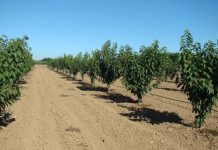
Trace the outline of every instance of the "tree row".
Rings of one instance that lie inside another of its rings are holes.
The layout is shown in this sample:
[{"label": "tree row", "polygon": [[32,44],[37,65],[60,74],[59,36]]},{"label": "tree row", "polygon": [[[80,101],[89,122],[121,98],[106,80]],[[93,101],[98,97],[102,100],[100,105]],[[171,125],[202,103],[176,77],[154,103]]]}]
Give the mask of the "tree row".
[{"label": "tree row", "polygon": [[0,115],[5,110],[6,106],[11,105],[15,102],[20,95],[20,92],[19,83],[24,75],[28,72],[29,72],[31,68],[33,65],[32,54],[30,53],[30,49],[28,46],[28,42],[27,44],[28,37],[19,38],[13,39],[9,39],[5,36],[1,36],[3,37],[0,37]]},{"label": "tree row", "polygon": [[141,102],[143,95],[147,93],[154,88],[158,86],[160,82],[169,78],[176,79],[176,83],[188,96],[188,98],[193,107],[193,112],[196,113],[196,127],[201,127],[205,119],[211,112],[217,101],[218,93],[218,50],[215,43],[209,41],[202,47],[200,43],[194,42],[191,34],[187,29],[181,38],[180,49],[180,53],[168,53],[165,47],[161,48],[160,49],[158,41],[154,41],[150,46],[142,46],[137,53],[129,45],[121,46],[118,51],[117,43],[112,44],[110,40],[103,44],[101,49],[94,50],[91,54],[87,53],[84,54],[80,53],[76,56],[70,55],[65,55],[61,57],[53,59],[47,59],[48,64],[51,68],[67,73],[71,76],[75,77],[79,72],[83,78],[85,74],[89,76],[93,87],[95,86],[95,80],[97,79],[106,84],[109,90],[111,84],[120,78],[124,87],[134,95],[137,96],[137,102]]}]

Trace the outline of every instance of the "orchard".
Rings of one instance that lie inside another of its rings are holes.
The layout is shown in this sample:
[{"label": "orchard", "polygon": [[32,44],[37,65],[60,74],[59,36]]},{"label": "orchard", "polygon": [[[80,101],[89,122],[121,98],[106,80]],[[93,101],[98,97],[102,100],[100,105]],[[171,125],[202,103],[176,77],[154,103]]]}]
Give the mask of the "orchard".
[{"label": "orchard", "polygon": [[117,79],[121,79],[123,86],[134,95],[137,97],[136,102],[142,102],[142,97],[154,88],[158,87],[161,82],[170,79],[176,79],[176,84],[187,94],[188,98],[192,105],[193,111],[196,115],[195,122],[196,127],[201,127],[205,121],[209,114],[211,114],[214,106],[216,105],[218,94],[218,51],[216,44],[210,41],[203,45],[203,49],[200,43],[194,43],[191,33],[187,29],[181,38],[180,49],[180,53],[169,53],[165,47],[161,48],[159,46],[159,42],[155,41],[149,46],[142,46],[138,52],[133,50],[129,45],[124,46],[120,46],[119,51],[117,50],[118,48],[117,43],[113,43],[111,41],[107,41],[103,44],[101,49],[97,49],[90,54],[86,52],[83,56],[82,52],[75,56],[68,55],[51,60],[47,62],[49,66],[57,71],[63,72],[66,71],[75,78],[78,73],[80,73],[83,79],[84,75],[88,75],[94,88],[95,85],[95,80],[98,79],[104,84],[106,84],[109,92],[110,85],[114,83]]}]

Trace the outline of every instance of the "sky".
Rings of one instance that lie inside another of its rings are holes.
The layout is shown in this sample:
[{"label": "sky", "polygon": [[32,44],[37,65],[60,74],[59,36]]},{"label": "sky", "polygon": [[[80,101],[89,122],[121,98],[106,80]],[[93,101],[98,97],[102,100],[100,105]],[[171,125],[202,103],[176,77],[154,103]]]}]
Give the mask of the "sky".
[{"label": "sky", "polygon": [[190,30],[195,40],[199,42],[204,43],[210,40],[217,43],[218,37],[218,0],[0,0],[0,35],[6,35],[10,38],[22,37],[26,34],[29,38],[29,45],[32,49],[34,59],[41,59],[45,57],[57,57],[66,54],[71,54],[75,55],[81,52],[91,51],[101,47],[105,41],[110,40],[113,42],[117,42],[119,46],[127,44],[131,46],[136,52],[142,45],[149,46],[155,40],[159,41],[161,46],[167,47],[169,52],[178,52],[179,48],[180,38],[186,29]]}]

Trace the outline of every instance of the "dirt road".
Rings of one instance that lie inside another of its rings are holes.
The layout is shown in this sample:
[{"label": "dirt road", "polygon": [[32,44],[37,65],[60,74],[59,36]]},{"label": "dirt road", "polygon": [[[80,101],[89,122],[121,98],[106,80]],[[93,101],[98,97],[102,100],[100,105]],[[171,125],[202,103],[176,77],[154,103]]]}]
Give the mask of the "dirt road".
[{"label": "dirt road", "polygon": [[[84,150],[128,150],[161,149],[191,149],[196,148],[203,149],[208,147],[200,141],[205,139],[198,137],[199,141],[195,142],[191,139],[196,134],[191,134],[189,140],[182,136],[176,135],[180,132],[186,131],[186,133],[195,132],[189,127],[187,127],[182,124],[174,123],[177,125],[167,123],[160,128],[160,125],[153,124],[144,122],[134,121],[127,117],[128,112],[130,112],[129,107],[136,104],[129,104],[121,106],[121,102],[112,103],[102,97],[105,95],[104,88],[99,88],[94,91],[84,86],[85,82],[75,81],[70,81],[65,77],[50,70],[46,66],[36,65],[27,77],[27,83],[22,85],[22,93],[21,100],[11,107],[9,109],[15,121],[10,123],[7,127],[0,129],[0,150],[69,150],[73,149]],[[190,146],[190,140],[192,144],[201,143],[200,145]],[[190,109],[190,107],[185,104],[185,109]],[[217,138],[215,137],[212,142],[217,142]],[[180,130],[175,131],[177,126]],[[175,134],[175,139],[171,136]]]}]

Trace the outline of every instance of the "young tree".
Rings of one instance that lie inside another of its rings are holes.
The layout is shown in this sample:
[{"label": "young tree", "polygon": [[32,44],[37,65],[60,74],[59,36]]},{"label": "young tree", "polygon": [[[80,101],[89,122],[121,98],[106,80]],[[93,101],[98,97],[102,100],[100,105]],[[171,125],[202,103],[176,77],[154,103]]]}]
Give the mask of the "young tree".
[{"label": "young tree", "polygon": [[18,96],[20,96],[19,86],[18,84],[21,78],[30,70],[33,65],[32,55],[30,52],[30,48],[29,48],[27,43],[28,37],[22,37],[24,38],[10,39],[10,40],[6,37],[1,37],[0,40],[0,113],[4,110],[6,106],[11,105],[16,101]]},{"label": "young tree", "polygon": [[117,45],[116,43],[112,45],[111,42],[112,41],[108,41],[104,43],[100,52],[99,63],[100,72],[99,73],[99,77],[101,78],[102,82],[103,83],[107,84],[109,90],[111,84],[117,80],[120,76],[119,75],[119,64],[117,56],[118,56],[116,51],[117,49]]},{"label": "young tree", "polygon": [[100,50],[96,50],[92,52],[92,55],[90,59],[89,58],[88,67],[88,71],[87,73],[90,78],[92,86],[94,87],[95,85],[95,80],[96,80],[98,75],[100,71],[98,70],[100,70],[99,67],[99,60],[98,62],[100,55]]},{"label": "young tree", "polygon": [[65,55],[64,57],[65,61],[64,62],[65,68],[69,74],[70,77],[72,73],[73,74],[71,67],[73,66],[73,56],[71,55]]},{"label": "young tree", "polygon": [[80,73],[82,77],[82,81],[83,79],[85,74],[87,74],[89,69],[89,62],[90,56],[88,52],[86,52],[83,56],[80,63]]},{"label": "young tree", "polygon": [[179,69],[179,53],[167,53],[167,57],[168,55],[167,60],[166,73],[167,77],[170,77],[168,78],[173,79],[176,75],[176,74]]},{"label": "young tree", "polygon": [[140,49],[140,62],[144,67],[145,71],[145,75],[149,81],[148,84],[150,84],[150,81],[156,79],[156,82],[151,86],[155,86],[155,87],[159,85],[161,81],[166,80],[167,78],[168,59],[168,56],[166,52],[166,48],[165,47],[161,48],[159,47],[159,43],[158,41],[154,41],[151,46],[147,47],[142,46]]},{"label": "young tree", "polygon": [[121,66],[122,82],[126,89],[132,93],[133,94],[137,96],[137,102],[141,102],[143,94],[144,94],[145,90],[145,83],[146,83],[144,75],[144,70],[143,66],[139,63],[139,57],[137,53],[133,53],[131,48],[128,46],[121,48],[120,55],[119,60],[120,58]]},{"label": "young tree", "polygon": [[193,112],[196,113],[195,119],[195,123],[196,127],[201,127],[205,121],[207,117],[211,112],[218,99],[218,68],[217,70],[218,62],[218,51],[214,43],[210,42],[210,41],[205,44],[202,49],[200,43],[194,43],[191,33],[187,29],[184,34],[181,38],[180,59],[180,70],[177,76],[177,82],[178,86],[182,86],[182,88],[187,95],[189,100],[193,107]]},{"label": "young tree", "polygon": [[72,63],[71,66],[70,71],[73,75],[74,80],[75,79],[77,75],[80,70],[80,65],[82,57],[82,53],[79,53],[77,56],[73,57]]},{"label": "young tree", "polygon": [[154,85],[152,82],[155,79],[161,79],[161,71],[164,75],[164,71],[166,71],[162,68],[164,65],[165,61],[160,62],[164,56],[164,51],[161,49],[159,49],[158,42],[156,41],[149,47],[141,47],[140,52],[141,53],[132,53],[132,48],[128,47],[130,46],[122,47],[119,55],[120,63],[122,67],[121,71],[122,77],[122,81],[127,90],[137,96],[137,102],[141,102],[144,94],[149,92],[151,90]]}]

